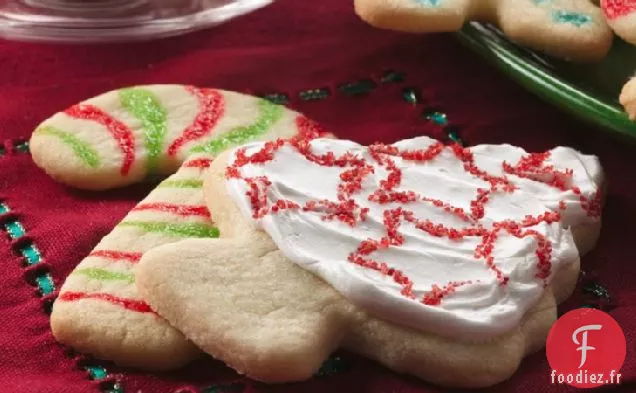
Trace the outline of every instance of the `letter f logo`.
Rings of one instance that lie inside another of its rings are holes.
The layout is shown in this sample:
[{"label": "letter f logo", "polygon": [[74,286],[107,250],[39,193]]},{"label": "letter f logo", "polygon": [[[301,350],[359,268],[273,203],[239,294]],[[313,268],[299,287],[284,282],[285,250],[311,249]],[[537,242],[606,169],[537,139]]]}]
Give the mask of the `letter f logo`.
[{"label": "letter f logo", "polygon": [[[602,325],[585,325],[575,330],[572,336],[572,341],[576,344],[581,346],[577,348],[577,351],[581,351],[581,362],[578,368],[580,369],[585,363],[586,359],[587,351],[591,350],[595,350],[595,348],[587,345],[588,339],[588,331],[593,330],[601,330]],[[582,339],[580,343],[577,337],[581,332]]]}]

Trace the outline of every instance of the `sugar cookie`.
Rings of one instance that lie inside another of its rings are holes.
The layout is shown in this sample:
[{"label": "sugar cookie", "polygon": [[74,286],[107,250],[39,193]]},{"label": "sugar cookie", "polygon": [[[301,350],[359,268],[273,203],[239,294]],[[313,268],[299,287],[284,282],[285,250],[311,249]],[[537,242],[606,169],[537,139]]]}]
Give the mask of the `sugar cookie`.
[{"label": "sugar cookie", "polygon": [[170,369],[185,364],[200,353],[184,336],[156,314],[136,291],[134,268],[143,253],[157,246],[189,238],[209,238],[219,236],[204,201],[202,187],[202,175],[214,156],[225,149],[252,140],[263,140],[301,136],[310,138],[325,135],[318,125],[300,114],[257,98],[231,92],[175,85],[137,86],[136,87],[107,93],[74,106],[42,123],[31,138],[33,159],[55,178],[73,186],[94,189],[122,186],[141,180],[149,173],[165,173],[180,165],[180,169],[165,180],[131,211],[95,248],[76,268],[65,281],[53,306],[51,321],[52,330],[58,341],[102,359],[112,360],[121,365],[157,370]]},{"label": "sugar cookie", "polygon": [[376,27],[409,32],[450,32],[459,30],[468,21],[475,20],[495,23],[501,28],[506,36],[522,45],[556,56],[578,61],[596,61],[602,59],[609,51],[614,36],[606,22],[600,9],[589,0],[355,0],[355,8],[358,15],[367,22]]},{"label": "sugar cookie", "polygon": [[266,139],[271,135],[282,137],[292,136],[305,119],[266,100],[228,91],[177,85],[150,85],[134,87],[108,92],[80,103],[52,116],[37,127],[29,143],[35,163],[57,180],[74,187],[99,190],[123,186],[143,180],[149,175],[165,175],[174,173],[192,153],[216,154],[227,148],[250,141]]},{"label": "sugar cookie", "polygon": [[397,371],[411,374],[428,381],[452,387],[487,387],[513,375],[524,356],[541,348],[556,316],[555,304],[571,295],[579,274],[579,252],[593,248],[600,229],[604,176],[598,160],[564,147],[533,155],[510,145],[446,146],[425,136],[388,145],[361,146],[352,142],[324,139],[254,143],[220,154],[204,177],[204,194],[222,234],[220,239],[193,239],[158,247],[144,254],[137,268],[137,288],[154,309],[200,348],[249,377],[266,382],[285,382],[309,379],[331,351],[341,346],[376,360]]}]

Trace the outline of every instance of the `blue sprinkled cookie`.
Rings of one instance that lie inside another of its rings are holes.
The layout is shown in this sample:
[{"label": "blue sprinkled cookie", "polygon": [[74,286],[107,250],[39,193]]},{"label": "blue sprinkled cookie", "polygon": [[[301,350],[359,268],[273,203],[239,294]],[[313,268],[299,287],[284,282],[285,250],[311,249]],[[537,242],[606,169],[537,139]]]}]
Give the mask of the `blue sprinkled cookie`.
[{"label": "blue sprinkled cookie", "polygon": [[613,34],[605,19],[601,10],[591,0],[494,0],[490,1],[476,0],[354,0],[357,14],[364,20],[375,27],[415,33],[448,32],[457,31],[468,21],[483,21],[497,24],[508,37],[522,45],[565,59],[582,62],[598,61],[606,56],[613,39]]}]

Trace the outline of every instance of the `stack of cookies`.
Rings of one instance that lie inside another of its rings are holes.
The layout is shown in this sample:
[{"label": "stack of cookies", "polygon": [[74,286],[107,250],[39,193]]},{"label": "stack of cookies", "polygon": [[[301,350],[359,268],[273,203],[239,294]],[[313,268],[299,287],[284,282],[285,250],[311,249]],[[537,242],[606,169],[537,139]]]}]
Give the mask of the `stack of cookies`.
[{"label": "stack of cookies", "polygon": [[[511,145],[483,145],[468,148],[424,137],[368,146],[337,139],[303,115],[261,99],[231,92],[190,86],[156,85],[133,87],[106,93],[73,106],[43,122],[31,136],[32,159],[53,178],[74,188],[101,190],[125,186],[158,175],[168,176],[116,226],[68,276],[52,308],[51,327],[57,340],[78,350],[125,366],[149,370],[174,370],[207,353],[253,379],[273,384],[309,379],[331,353],[341,347],[366,356],[394,370],[449,387],[488,387],[512,376],[525,356],[542,348],[556,316],[556,305],[571,295],[578,277],[580,256],[594,247],[600,231],[604,176],[598,159],[565,147],[532,154]],[[480,10],[467,7],[466,16]]]}]

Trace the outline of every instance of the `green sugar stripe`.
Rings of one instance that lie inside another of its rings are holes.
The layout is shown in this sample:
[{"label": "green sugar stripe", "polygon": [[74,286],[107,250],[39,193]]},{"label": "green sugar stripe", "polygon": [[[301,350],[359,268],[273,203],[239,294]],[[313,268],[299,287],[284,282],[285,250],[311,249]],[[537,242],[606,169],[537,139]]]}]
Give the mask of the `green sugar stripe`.
[{"label": "green sugar stripe", "polygon": [[84,268],[76,271],[75,274],[79,274],[95,280],[104,281],[125,281],[132,284],[135,280],[134,275],[130,273],[115,272],[99,268]]},{"label": "green sugar stripe", "polygon": [[211,226],[207,224],[189,223],[180,224],[163,222],[150,222],[130,221],[126,221],[119,224],[122,227],[135,227],[144,230],[145,232],[158,233],[166,235],[184,237],[192,237],[203,238],[208,237],[215,238],[219,236],[219,230],[215,227]]},{"label": "green sugar stripe", "polygon": [[183,180],[166,180],[159,184],[158,188],[201,188],[203,185],[203,181],[195,179],[187,179]]},{"label": "green sugar stripe", "polygon": [[167,131],[166,111],[157,98],[153,93],[147,90],[138,88],[127,88],[119,91],[119,95],[121,104],[127,111],[140,120],[144,128],[145,144],[148,151],[148,168],[151,173],[156,168],[163,145],[165,136]]},{"label": "green sugar stripe", "polygon": [[48,135],[58,137],[61,141],[72,149],[76,156],[80,158],[83,163],[92,168],[97,168],[100,164],[99,154],[90,145],[83,141],[82,141],[72,134],[69,133],[52,126],[42,126],[35,131],[38,133],[44,135]]},{"label": "green sugar stripe", "polygon": [[259,99],[258,104],[260,114],[256,121],[250,125],[240,126],[234,128],[215,139],[192,149],[193,152],[203,152],[213,154],[217,154],[229,148],[243,144],[267,132],[282,116],[284,112],[283,107],[264,99]]}]

